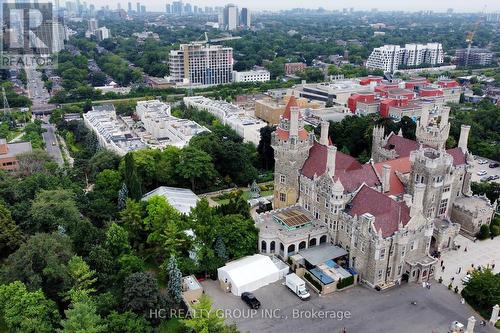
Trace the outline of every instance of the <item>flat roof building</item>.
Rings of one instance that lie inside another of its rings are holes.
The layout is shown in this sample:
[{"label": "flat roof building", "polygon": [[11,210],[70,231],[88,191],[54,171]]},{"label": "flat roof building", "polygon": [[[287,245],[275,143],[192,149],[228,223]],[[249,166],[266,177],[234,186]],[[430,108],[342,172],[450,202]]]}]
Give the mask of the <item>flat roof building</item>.
[{"label": "flat roof building", "polygon": [[1,138],[0,141],[0,170],[11,171],[15,171],[19,169],[19,164],[17,158],[17,156],[21,154],[30,152],[32,151],[32,147],[30,142],[7,143],[6,139]]},{"label": "flat roof building", "polygon": [[189,214],[192,208],[194,208],[200,199],[194,192],[189,189],[161,186],[147,193],[143,196],[142,200],[147,200],[154,196],[160,196],[166,199],[169,204],[179,212],[183,214]]}]

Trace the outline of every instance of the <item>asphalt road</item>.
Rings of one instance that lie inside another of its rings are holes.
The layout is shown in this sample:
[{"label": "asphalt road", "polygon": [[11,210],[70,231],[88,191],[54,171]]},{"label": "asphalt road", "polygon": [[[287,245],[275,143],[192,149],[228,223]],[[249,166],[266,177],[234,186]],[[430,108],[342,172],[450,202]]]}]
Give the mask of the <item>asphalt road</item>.
[{"label": "asphalt road", "polygon": [[[456,320],[466,325],[469,317],[474,315],[477,321],[474,333],[492,333],[496,331],[492,326],[482,327],[478,324],[482,318],[466,304],[461,304],[459,296],[438,283],[433,283],[429,291],[420,285],[410,283],[384,292],[380,292],[360,286],[324,296],[319,296],[313,292],[310,301],[302,301],[279,282],[264,287],[254,292],[255,296],[262,302],[262,307],[253,315],[239,297],[222,292],[217,281],[206,280],[202,284],[205,291],[212,299],[216,308],[224,310],[224,317],[228,323],[235,322],[240,331],[254,333],[293,333],[297,332],[326,333],[340,333],[344,331],[350,333],[378,332],[391,333],[447,333],[452,322]],[[416,300],[416,306],[410,303]]]},{"label": "asphalt road", "polygon": [[63,166],[64,162],[58,141],[57,142],[55,131],[55,126],[50,124],[42,124],[42,128],[46,130],[42,135],[45,143],[48,154],[56,161],[59,166]]}]

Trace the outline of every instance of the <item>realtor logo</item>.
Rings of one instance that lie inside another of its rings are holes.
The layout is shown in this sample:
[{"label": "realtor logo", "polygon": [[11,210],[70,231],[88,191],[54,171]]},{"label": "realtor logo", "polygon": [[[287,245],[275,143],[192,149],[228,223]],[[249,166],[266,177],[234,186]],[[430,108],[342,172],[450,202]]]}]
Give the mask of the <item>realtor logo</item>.
[{"label": "realtor logo", "polygon": [[2,21],[1,68],[8,68],[14,66],[28,66],[41,67],[52,66],[54,62],[53,52],[58,50],[53,49],[57,42],[60,25],[54,18],[52,3],[2,3]]}]

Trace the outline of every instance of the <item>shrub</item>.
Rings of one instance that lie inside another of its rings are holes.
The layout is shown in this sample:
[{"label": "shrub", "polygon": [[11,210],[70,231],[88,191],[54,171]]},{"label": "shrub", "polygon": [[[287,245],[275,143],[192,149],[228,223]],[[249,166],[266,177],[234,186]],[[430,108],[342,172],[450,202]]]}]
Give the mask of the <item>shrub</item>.
[{"label": "shrub", "polygon": [[307,271],[304,276],[311,284],[317,288],[317,290],[321,291],[322,289],[322,285],[317,281],[313,278],[311,276]]},{"label": "shrub", "polygon": [[484,224],[485,225],[482,225],[479,232],[477,236],[478,239],[485,239],[489,237],[490,230],[488,225]]},{"label": "shrub", "polygon": [[493,237],[495,237],[499,235],[500,235],[500,226],[496,225],[490,225],[490,232]]},{"label": "shrub", "polygon": [[342,289],[353,284],[354,282],[354,276],[350,276],[347,278],[343,279],[339,279],[338,283],[337,284],[337,289]]}]

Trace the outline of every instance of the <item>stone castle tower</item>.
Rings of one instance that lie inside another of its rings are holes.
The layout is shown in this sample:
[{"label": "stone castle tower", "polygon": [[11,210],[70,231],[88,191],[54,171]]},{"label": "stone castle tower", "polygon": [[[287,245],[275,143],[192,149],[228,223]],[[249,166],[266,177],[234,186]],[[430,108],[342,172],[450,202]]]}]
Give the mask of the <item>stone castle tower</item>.
[{"label": "stone castle tower", "polygon": [[450,129],[450,125],[448,121],[449,117],[450,107],[443,107],[441,113],[441,118],[438,124],[436,118],[432,119],[429,118],[429,112],[427,109],[423,110],[419,121],[417,121],[416,132],[416,137],[418,142],[424,145],[437,149],[445,148],[447,139],[448,139]]},{"label": "stone castle tower", "polygon": [[416,187],[420,184],[425,184],[425,191],[423,201],[423,213],[426,218],[443,217],[448,216],[448,211],[451,201],[455,198],[451,198],[451,189],[454,177],[451,176],[453,168],[453,157],[443,149],[436,149],[430,148],[421,148],[415,151],[412,151],[410,155],[411,167],[409,182],[409,192],[414,195]]},{"label": "stone castle tower", "polygon": [[314,133],[308,133],[304,128],[304,122],[296,101],[295,97],[292,96],[289,101],[281,118],[278,127],[276,131],[272,133],[271,144],[274,150],[275,164],[274,187],[274,196],[273,205],[275,209],[290,206],[297,202],[299,195],[299,172],[309,155],[309,149],[313,146]]}]

